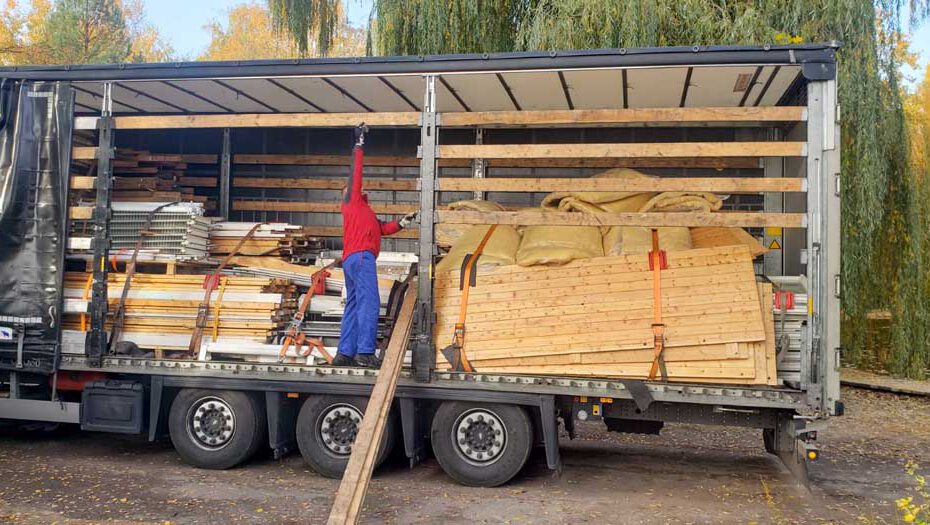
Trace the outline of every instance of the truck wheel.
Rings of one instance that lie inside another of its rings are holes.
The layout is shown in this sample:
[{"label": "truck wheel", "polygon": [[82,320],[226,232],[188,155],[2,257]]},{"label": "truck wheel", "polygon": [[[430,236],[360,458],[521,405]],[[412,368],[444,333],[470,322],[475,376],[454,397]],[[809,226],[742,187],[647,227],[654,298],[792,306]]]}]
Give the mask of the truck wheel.
[{"label": "truck wheel", "polygon": [[[300,410],[297,421],[296,438],[300,452],[308,466],[321,475],[329,478],[340,479],[344,472],[369,399],[363,397],[331,396],[309,396],[304,402]],[[394,447],[396,440],[396,423],[393,413],[389,416],[375,464],[377,468],[387,457]]]},{"label": "truck wheel", "polygon": [[267,425],[264,409],[253,397],[243,392],[184,389],[179,392],[172,403],[169,415],[169,429],[171,440],[176,450],[184,461],[198,468],[215,469],[229,469],[245,461],[255,454],[265,440]]},{"label": "truck wheel", "polygon": [[533,445],[533,430],[529,416],[522,407],[503,404],[480,404],[464,402],[445,402],[439,407],[432,422],[431,437],[433,451],[440,465],[447,474],[460,483],[469,486],[494,487],[505,483],[514,477],[522,468],[527,460]]}]

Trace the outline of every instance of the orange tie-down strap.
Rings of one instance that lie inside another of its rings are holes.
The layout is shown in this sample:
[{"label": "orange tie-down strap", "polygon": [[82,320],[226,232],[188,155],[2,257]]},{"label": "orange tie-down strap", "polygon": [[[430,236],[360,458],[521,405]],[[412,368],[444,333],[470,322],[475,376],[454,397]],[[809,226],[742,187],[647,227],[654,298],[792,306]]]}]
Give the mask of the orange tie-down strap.
[{"label": "orange tie-down strap", "polygon": [[465,327],[471,278],[478,259],[498,225],[490,225],[486,233],[474,251],[467,260],[461,277],[462,289],[462,294],[458,319],[454,329],[452,344],[442,352],[454,370],[460,370],[470,373],[475,371],[469,361],[465,352]]},{"label": "orange tie-down strap", "polygon": [[648,377],[649,381],[655,379],[661,366],[663,379],[668,378],[665,369],[663,356],[664,344],[664,330],[665,326],[662,319],[661,290],[661,270],[667,268],[666,252],[659,250],[659,239],[657,229],[652,229],[652,249],[649,253],[649,263],[650,269],[653,273],[653,322],[652,326],[654,338],[654,357]]}]

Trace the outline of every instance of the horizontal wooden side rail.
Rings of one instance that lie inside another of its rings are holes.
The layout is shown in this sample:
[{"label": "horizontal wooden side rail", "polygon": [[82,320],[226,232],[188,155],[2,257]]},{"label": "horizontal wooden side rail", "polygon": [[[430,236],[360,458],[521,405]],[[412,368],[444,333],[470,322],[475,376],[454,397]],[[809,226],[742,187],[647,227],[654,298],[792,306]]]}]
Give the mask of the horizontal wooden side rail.
[{"label": "horizontal wooden side rail", "polygon": [[621,157],[743,157],[747,156],[764,157],[802,157],[806,155],[806,142],[774,142],[700,142],[577,144],[513,144],[501,145],[493,144],[471,145],[442,145],[437,148],[437,155],[442,158],[576,158]]},{"label": "horizontal wooden side rail", "polygon": [[[138,162],[163,163],[217,164],[218,160],[218,155],[214,154],[162,154],[140,153],[133,153],[125,159],[114,159],[114,165],[119,165],[121,162],[132,165],[127,167],[136,166]],[[72,148],[72,160],[92,160],[96,158],[97,154],[97,147],[91,146],[76,146]]]},{"label": "horizontal wooden side rail", "polygon": [[[341,213],[341,202],[309,202],[287,201],[266,201],[234,200],[231,207],[235,211],[269,211],[315,213]],[[372,203],[371,207],[376,213],[398,215],[406,214],[418,210],[419,206],[415,204],[390,204]]]},{"label": "horizontal wooden side rail", "polygon": [[678,192],[682,191],[730,193],[799,192],[805,192],[807,188],[806,179],[800,178],[752,178],[748,177],[734,178],[665,178],[628,180],[609,178],[443,178],[439,179],[439,190],[445,191],[542,192],[577,191],[630,192]]},{"label": "horizontal wooden side rail", "polygon": [[436,214],[438,222],[453,224],[496,224],[521,225],[622,226],[668,227],[699,227],[704,226],[727,227],[788,227],[797,228],[806,227],[806,215],[802,213],[714,212],[692,212],[604,213],[550,212],[538,210],[487,212],[438,210]]},{"label": "horizontal wooden side rail", "polygon": [[282,128],[303,127],[354,127],[363,123],[369,126],[386,127],[418,127],[421,114],[418,112],[371,112],[369,113],[299,113],[267,114],[263,113],[253,114],[208,114],[157,116],[121,116],[114,119],[117,130],[136,129],[214,128],[257,128],[278,127]]},{"label": "horizontal wooden side rail", "polygon": [[[263,178],[235,177],[232,184],[236,188],[279,188],[304,189],[341,190],[346,186],[346,178],[332,179],[282,178]],[[368,190],[397,191],[417,191],[417,181],[413,179],[391,179],[366,177],[363,181],[364,188]]]},{"label": "horizontal wooden side rail", "polygon": [[[343,226],[304,226],[301,231],[309,235],[319,237],[343,237]],[[418,229],[414,228],[407,228],[389,236],[388,238],[413,239],[418,239],[419,235]]]},{"label": "horizontal wooden side rail", "polygon": [[[541,158],[488,159],[487,164],[489,168],[619,168],[697,168],[720,169],[758,169],[762,167],[759,157],[745,156],[747,157],[654,157],[639,158],[635,157],[571,158]],[[233,159],[234,164],[253,165],[309,165],[348,166],[350,159],[348,155],[289,155],[267,154],[236,154]],[[385,156],[365,155],[365,166],[394,167],[419,167],[421,161],[413,156]],[[470,167],[470,159],[459,159],[443,158],[438,161],[439,167]]]},{"label": "horizontal wooden side rail", "polygon": [[69,207],[69,218],[72,220],[88,220],[92,218],[93,212],[94,207]]},{"label": "horizontal wooden side rail", "polygon": [[678,124],[703,125],[726,124],[781,123],[807,121],[807,108],[799,106],[774,106],[770,107],[713,107],[606,109],[572,110],[461,112],[440,114],[440,127],[472,126],[491,127],[521,127],[544,126],[562,127],[566,126],[659,125],[667,126]]}]

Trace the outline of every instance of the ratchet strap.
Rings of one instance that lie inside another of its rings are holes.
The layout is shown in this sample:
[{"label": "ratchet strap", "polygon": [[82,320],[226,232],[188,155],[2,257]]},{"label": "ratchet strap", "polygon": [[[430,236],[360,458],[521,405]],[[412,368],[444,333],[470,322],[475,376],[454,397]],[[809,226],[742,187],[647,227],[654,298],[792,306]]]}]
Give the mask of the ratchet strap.
[{"label": "ratchet strap", "polygon": [[306,314],[315,295],[325,293],[325,279],[331,275],[328,270],[338,264],[342,260],[338,259],[311,275],[311,283],[291,321],[279,354],[279,361],[284,362],[287,357],[287,353],[293,344],[296,354],[302,357],[309,357],[315,347],[329,365],[334,359],[325,348],[322,340],[306,336],[302,331],[302,327]]},{"label": "ratchet strap", "polygon": [[497,225],[490,225],[486,233],[472,254],[467,255],[464,260],[462,272],[460,278],[460,288],[462,292],[458,319],[454,329],[452,343],[442,350],[443,355],[450,364],[453,370],[471,373],[475,371],[467,358],[465,351],[466,320],[469,294],[470,288],[476,285],[475,276],[475,266],[486,245],[496,229]]},{"label": "ratchet strap", "polygon": [[214,307],[213,314],[212,341],[216,342],[218,338],[218,331],[220,316],[220,309],[225,291],[226,286],[228,282],[228,278],[221,278],[221,282]]},{"label": "ratchet strap", "polygon": [[659,239],[657,229],[652,229],[652,249],[649,253],[649,266],[653,274],[653,320],[652,327],[654,339],[654,358],[648,376],[648,380],[654,380],[661,369],[663,380],[667,378],[663,354],[665,339],[664,331],[665,327],[662,318],[661,291],[661,271],[667,268],[666,252],[659,249]]}]

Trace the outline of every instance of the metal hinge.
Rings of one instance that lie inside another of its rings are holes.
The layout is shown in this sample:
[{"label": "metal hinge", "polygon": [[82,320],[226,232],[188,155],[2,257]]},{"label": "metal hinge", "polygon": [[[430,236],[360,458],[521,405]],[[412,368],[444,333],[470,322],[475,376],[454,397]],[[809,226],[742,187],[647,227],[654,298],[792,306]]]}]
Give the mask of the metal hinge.
[{"label": "metal hinge", "polygon": [[840,173],[836,173],[835,175],[834,173],[834,190],[835,196],[840,196],[841,194],[841,184]]},{"label": "metal hinge", "polygon": [[837,298],[841,298],[841,276],[842,275],[838,274],[834,276],[834,296]]}]

